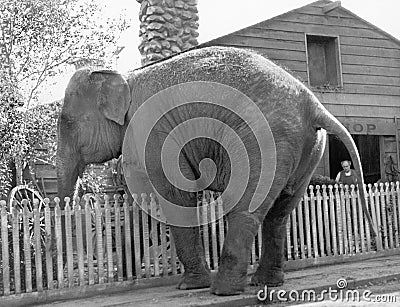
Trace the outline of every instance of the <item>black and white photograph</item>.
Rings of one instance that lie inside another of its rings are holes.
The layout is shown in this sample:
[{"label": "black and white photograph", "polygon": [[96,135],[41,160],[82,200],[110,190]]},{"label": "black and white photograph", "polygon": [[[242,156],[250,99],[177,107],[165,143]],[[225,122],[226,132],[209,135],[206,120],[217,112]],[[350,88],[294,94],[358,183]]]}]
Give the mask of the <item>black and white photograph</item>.
[{"label": "black and white photograph", "polygon": [[396,0],[245,0],[0,0],[0,306],[88,307],[269,306],[329,307],[334,306],[400,306],[400,2]]}]

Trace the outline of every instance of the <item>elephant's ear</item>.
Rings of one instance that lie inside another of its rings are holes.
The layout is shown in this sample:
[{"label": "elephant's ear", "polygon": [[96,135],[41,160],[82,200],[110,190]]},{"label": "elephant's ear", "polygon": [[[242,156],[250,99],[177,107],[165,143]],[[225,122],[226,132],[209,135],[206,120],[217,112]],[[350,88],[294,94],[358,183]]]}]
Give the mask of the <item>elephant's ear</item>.
[{"label": "elephant's ear", "polygon": [[126,80],[118,72],[106,70],[99,70],[91,72],[91,80],[96,84],[97,94],[97,103],[99,110],[103,113],[105,117],[121,125],[123,125],[125,121],[125,117],[130,105],[130,89]]}]

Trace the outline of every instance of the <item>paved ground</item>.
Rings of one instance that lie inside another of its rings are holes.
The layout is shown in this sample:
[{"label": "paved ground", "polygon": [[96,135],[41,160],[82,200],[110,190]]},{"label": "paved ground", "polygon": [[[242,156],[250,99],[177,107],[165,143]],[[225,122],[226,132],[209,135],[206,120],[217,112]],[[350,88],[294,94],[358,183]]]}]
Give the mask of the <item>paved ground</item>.
[{"label": "paved ground", "polygon": [[[279,288],[268,289],[271,296],[271,290],[275,290],[275,294],[280,290],[286,291],[286,299],[290,300],[289,293],[292,289],[291,297],[295,297],[297,294],[305,296],[309,295],[302,290],[313,290],[316,295],[320,295],[322,290],[338,290],[337,295],[352,294],[348,290],[363,287],[362,290],[374,290],[368,288],[378,283],[395,282],[400,280],[400,255],[366,260],[356,262],[316,267],[287,273],[285,285]],[[257,299],[257,294],[261,289],[253,287],[248,287],[243,295],[228,297],[219,297],[209,294],[208,289],[189,291],[176,290],[173,286],[158,287],[126,291],[110,295],[96,296],[89,298],[52,303],[39,306],[54,306],[58,307],[73,306],[85,307],[94,306],[98,307],[103,306],[163,306],[167,307],[184,306],[256,306],[263,302]],[[400,293],[395,285],[391,295],[397,295],[397,303],[381,306],[400,306]],[[332,306],[333,302],[326,296],[323,302],[317,305],[319,306]],[[362,302],[355,304],[351,302],[344,304],[343,301],[336,306],[364,306]],[[288,306],[289,302],[279,304],[280,300],[274,295],[273,300],[274,304]],[[338,282],[343,287],[341,293],[337,286]],[[260,291],[259,296],[263,299],[264,291]],[[307,304],[303,306],[317,306],[303,301]]]}]

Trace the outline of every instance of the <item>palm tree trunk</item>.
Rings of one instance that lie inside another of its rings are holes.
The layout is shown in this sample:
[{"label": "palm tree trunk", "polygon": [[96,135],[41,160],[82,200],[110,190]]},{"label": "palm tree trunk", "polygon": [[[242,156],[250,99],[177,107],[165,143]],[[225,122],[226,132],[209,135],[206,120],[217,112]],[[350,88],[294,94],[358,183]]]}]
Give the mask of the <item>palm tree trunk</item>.
[{"label": "palm tree trunk", "polygon": [[139,17],[141,23],[139,35],[141,39],[139,50],[142,56],[142,65],[144,65],[160,60],[198,45],[197,36],[198,38],[198,18],[197,0],[137,0],[141,5]]}]

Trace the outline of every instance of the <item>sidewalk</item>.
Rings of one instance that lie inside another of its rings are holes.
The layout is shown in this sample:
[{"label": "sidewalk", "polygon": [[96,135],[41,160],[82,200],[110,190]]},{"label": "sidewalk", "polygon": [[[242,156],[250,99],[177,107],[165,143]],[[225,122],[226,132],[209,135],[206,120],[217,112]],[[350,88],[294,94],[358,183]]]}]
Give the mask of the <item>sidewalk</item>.
[{"label": "sidewalk", "polygon": [[[221,297],[209,294],[209,289],[191,290],[186,291],[178,290],[173,286],[164,286],[160,287],[132,290],[126,291],[109,295],[96,296],[88,298],[61,302],[55,302],[39,306],[55,306],[59,307],[72,306],[78,306],[83,307],[94,306],[98,307],[103,306],[138,306],[142,307],[149,306],[161,306],[165,307],[186,306],[238,306],[253,305],[258,303],[256,293],[261,289],[254,287],[248,287],[245,293],[239,296]],[[273,288],[277,290],[311,290],[320,291],[325,288],[331,287],[336,289],[336,284],[339,279],[345,279],[347,283],[347,289],[351,289],[358,286],[371,284],[375,282],[386,281],[400,278],[400,255],[372,259],[355,262],[317,267],[296,271],[286,273],[286,281],[283,287]]]}]

